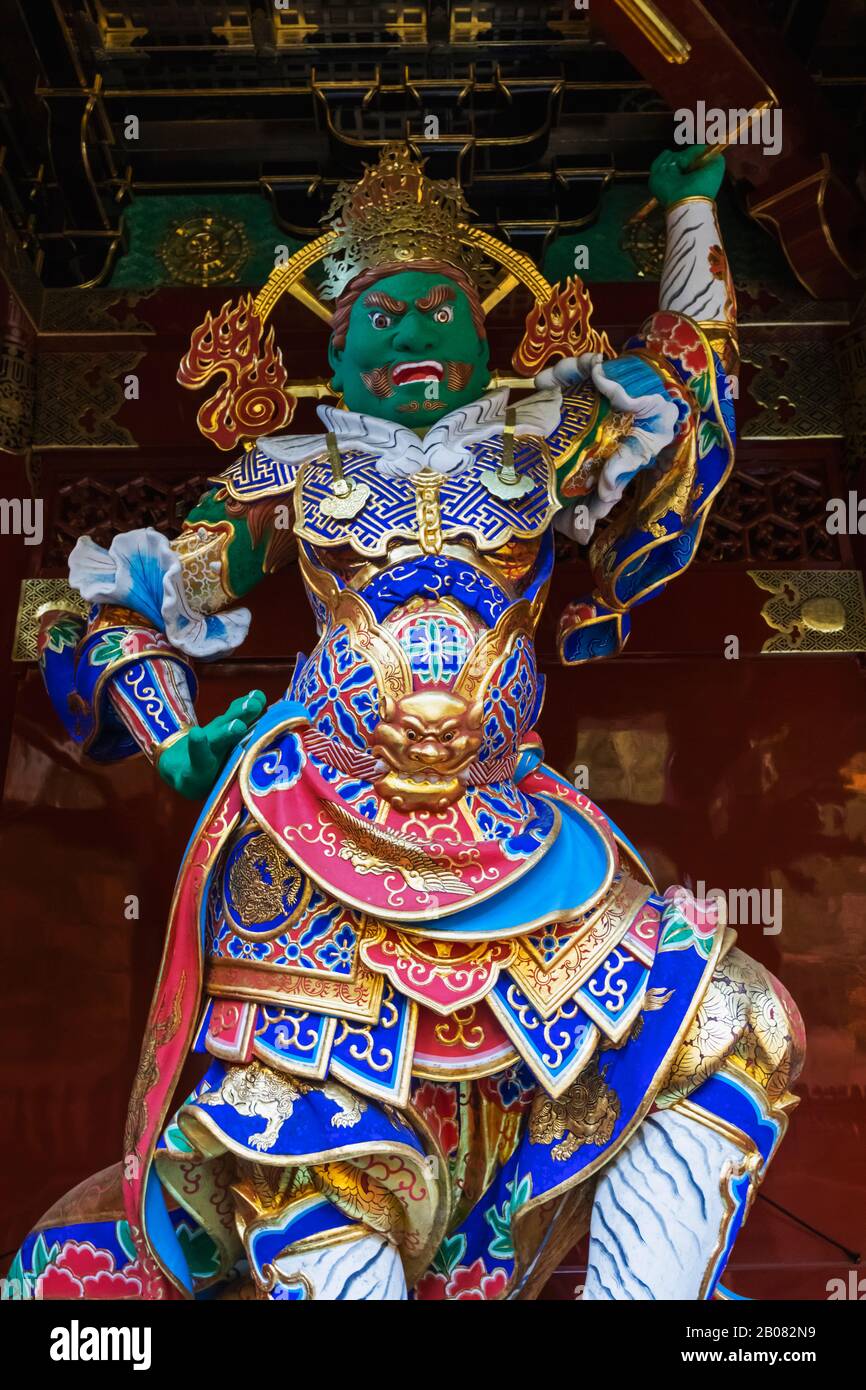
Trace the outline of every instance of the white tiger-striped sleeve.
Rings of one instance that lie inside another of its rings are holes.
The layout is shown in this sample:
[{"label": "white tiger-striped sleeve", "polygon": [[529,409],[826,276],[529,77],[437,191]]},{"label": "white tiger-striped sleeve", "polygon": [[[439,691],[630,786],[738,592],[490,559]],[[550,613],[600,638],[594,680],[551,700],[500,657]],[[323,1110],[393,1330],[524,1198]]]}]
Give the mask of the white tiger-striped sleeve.
[{"label": "white tiger-striped sleeve", "polygon": [[668,207],[666,215],[666,248],[660,288],[660,309],[687,315],[704,328],[729,370],[736,371],[736,296],[719,226],[715,201],[704,197],[689,197]]}]

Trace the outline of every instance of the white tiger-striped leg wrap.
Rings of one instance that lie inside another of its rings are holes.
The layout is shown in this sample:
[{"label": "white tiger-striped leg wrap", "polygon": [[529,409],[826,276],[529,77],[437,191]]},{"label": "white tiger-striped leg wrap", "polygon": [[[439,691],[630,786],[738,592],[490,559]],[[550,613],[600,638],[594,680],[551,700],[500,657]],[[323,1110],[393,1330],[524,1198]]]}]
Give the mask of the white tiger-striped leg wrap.
[{"label": "white tiger-striped leg wrap", "polygon": [[721,1237],[732,1214],[722,1194],[722,1180],[732,1162],[739,1166],[743,1152],[730,1140],[701,1124],[670,1111],[663,1111],[649,1116],[599,1179],[592,1209],[588,1270],[583,1298],[590,1300],[696,1300],[705,1296],[706,1275],[719,1251]]},{"label": "white tiger-striped leg wrap", "polygon": [[273,1282],[268,1297],[276,1302],[292,1297],[329,1301],[402,1301],[408,1297],[401,1258],[397,1250],[381,1236],[372,1233],[352,1240],[308,1250],[301,1249],[278,1257],[271,1266]]}]

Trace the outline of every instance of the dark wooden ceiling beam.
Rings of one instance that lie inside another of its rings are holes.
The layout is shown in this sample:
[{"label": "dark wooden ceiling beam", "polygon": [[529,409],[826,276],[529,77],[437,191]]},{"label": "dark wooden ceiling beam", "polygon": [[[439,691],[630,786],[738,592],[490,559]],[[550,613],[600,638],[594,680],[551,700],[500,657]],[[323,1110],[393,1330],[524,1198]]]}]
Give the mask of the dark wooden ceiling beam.
[{"label": "dark wooden ceiling beam", "polygon": [[753,217],[777,235],[795,276],[815,298],[847,298],[856,294],[863,277],[866,234],[863,201],[852,186],[857,163],[850,132],[833,116],[805,66],[788,50],[779,31],[766,25],[752,0],[713,0],[712,9],[696,0],[593,0],[592,19],[609,42],[620,50],[673,109],[695,108],[699,101],[724,110],[754,107],[762,101],[774,100],[782,112],[782,144],[778,154],[766,157],[756,144],[733,145],[725,156],[732,175],[748,183],[747,204]]}]

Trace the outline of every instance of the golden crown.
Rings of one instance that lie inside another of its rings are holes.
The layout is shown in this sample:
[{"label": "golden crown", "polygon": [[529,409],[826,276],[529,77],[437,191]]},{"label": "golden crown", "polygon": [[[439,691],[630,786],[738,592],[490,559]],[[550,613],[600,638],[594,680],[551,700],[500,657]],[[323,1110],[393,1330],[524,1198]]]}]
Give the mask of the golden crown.
[{"label": "golden crown", "polygon": [[325,220],[338,236],[324,262],[325,277],[319,291],[323,298],[336,299],[361,271],[396,262],[432,259],[444,261],[472,275],[478,270],[482,256],[467,240],[467,219],[472,216],[457,180],[435,181],[424,175],[424,161],[417,160],[407,144],[394,143],[384,146],[378,165],[366,166],[363,177],[356,183],[340,182]]}]

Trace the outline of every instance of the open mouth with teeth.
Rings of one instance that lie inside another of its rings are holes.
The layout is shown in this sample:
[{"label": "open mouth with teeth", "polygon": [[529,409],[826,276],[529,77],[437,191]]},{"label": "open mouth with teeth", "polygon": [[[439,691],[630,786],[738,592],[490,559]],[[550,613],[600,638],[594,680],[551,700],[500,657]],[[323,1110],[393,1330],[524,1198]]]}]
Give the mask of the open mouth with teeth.
[{"label": "open mouth with teeth", "polygon": [[391,380],[395,387],[417,382],[442,381],[444,376],[444,368],[442,363],[434,360],[426,360],[396,363],[391,370]]},{"label": "open mouth with teeth", "polygon": [[465,778],[458,774],[443,776],[427,768],[412,772],[390,771],[374,783],[376,791],[398,810],[408,811],[418,809],[428,809],[443,810],[459,799],[465,793]]}]

